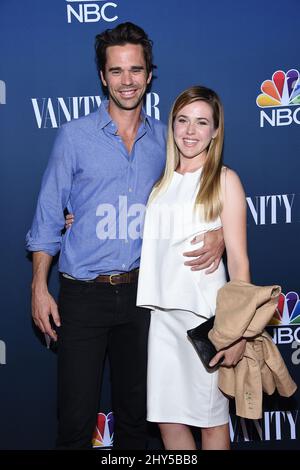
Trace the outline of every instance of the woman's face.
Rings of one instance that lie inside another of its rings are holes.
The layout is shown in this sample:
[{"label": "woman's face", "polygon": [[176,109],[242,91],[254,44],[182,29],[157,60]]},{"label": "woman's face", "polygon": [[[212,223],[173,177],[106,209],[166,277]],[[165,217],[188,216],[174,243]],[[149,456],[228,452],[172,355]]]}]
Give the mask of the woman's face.
[{"label": "woman's face", "polygon": [[217,131],[214,126],[212,107],[208,103],[199,100],[185,106],[179,111],[175,118],[173,127],[174,139],[179,150],[181,157],[192,159],[199,156],[199,163],[204,163],[207,152],[207,150],[212,138],[216,137]]}]

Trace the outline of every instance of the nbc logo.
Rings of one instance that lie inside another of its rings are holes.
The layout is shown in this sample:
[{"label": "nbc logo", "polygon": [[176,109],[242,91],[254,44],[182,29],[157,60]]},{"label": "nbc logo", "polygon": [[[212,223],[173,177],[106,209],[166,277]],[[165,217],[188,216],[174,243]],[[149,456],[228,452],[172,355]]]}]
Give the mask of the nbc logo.
[{"label": "nbc logo", "polygon": [[[280,294],[279,301],[275,312],[270,322],[269,326],[274,326],[273,331],[273,339],[276,344],[286,344],[293,343],[293,340],[300,344],[300,302],[298,293],[292,291],[285,294]],[[291,326],[295,327],[297,328],[292,328]]]},{"label": "nbc logo", "polygon": [[114,417],[112,411],[106,415],[102,413],[98,413],[97,422],[94,433],[92,441],[93,447],[96,448],[112,447],[113,443],[114,427]]},{"label": "nbc logo", "polygon": [[271,321],[270,325],[277,325],[275,326],[283,325],[296,324],[300,324],[300,305],[299,296],[296,292],[288,292],[285,296],[282,292],[280,295],[278,305]]},{"label": "nbc logo", "polygon": [[102,20],[106,22],[114,22],[119,18],[115,12],[118,5],[113,2],[106,2],[106,0],[66,0],[67,4],[67,20],[70,24],[74,18],[79,22],[82,23],[98,22]]},{"label": "nbc logo", "polygon": [[[260,127],[264,127],[265,122],[272,126],[285,126],[293,123],[300,124],[300,73],[295,69],[291,69],[286,72],[279,70],[274,73],[271,80],[266,80],[262,83],[261,88],[262,93],[256,98],[256,103],[259,108],[263,108],[260,112]],[[299,106],[295,109],[289,109],[295,106]]]}]

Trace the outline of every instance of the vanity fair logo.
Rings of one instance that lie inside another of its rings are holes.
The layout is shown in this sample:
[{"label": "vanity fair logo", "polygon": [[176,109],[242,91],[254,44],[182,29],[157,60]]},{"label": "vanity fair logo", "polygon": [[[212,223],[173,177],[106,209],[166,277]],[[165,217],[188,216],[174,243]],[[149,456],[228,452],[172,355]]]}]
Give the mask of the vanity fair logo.
[{"label": "vanity fair logo", "polygon": [[273,127],[282,126],[287,126],[293,123],[300,124],[300,75],[298,70],[294,69],[290,69],[286,73],[281,70],[277,70],[272,76],[272,80],[266,80],[262,83],[261,88],[262,93],[257,97],[256,102],[258,107],[262,108],[260,112],[260,127],[264,127],[267,124]]},{"label": "vanity fair logo", "polygon": [[6,363],[6,343],[2,340],[0,340],[0,365],[5,365]]},{"label": "vanity fair logo", "polygon": [[[102,99],[100,96],[82,96],[78,97],[36,98],[31,98],[32,105],[38,129],[57,128],[63,124],[72,120],[89,114],[100,106]],[[145,105],[146,114],[156,119],[160,119],[160,111],[158,106],[160,99],[158,94],[154,92],[151,92],[146,94]]]},{"label": "vanity fair logo", "polygon": [[0,104],[6,104],[6,85],[4,81],[2,80],[0,80]]},{"label": "vanity fair logo", "polygon": [[299,410],[295,410],[291,411],[265,411],[263,414],[262,419],[256,420],[244,419],[231,414],[229,424],[231,442],[244,442],[282,440],[282,441],[299,439],[299,426],[297,426],[297,422]]},{"label": "vanity fair logo", "polygon": [[290,193],[292,194],[269,195],[246,197],[249,211],[248,212],[249,217],[248,219],[250,223],[255,223],[255,225],[261,225],[285,223],[292,223],[293,212],[292,211],[296,194]]},{"label": "vanity fair logo", "polygon": [[71,24],[73,20],[82,23],[89,23],[102,21],[107,22],[113,22],[118,19],[118,15],[116,14],[116,10],[118,5],[114,2],[108,2],[105,0],[66,0],[67,22]]}]

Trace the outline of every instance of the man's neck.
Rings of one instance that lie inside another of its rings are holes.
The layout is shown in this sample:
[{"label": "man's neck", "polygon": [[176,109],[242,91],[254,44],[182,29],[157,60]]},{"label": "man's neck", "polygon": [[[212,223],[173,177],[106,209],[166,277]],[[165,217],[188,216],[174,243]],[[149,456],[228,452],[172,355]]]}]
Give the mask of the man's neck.
[{"label": "man's neck", "polygon": [[130,110],[125,110],[116,106],[111,100],[109,100],[108,111],[113,120],[116,124],[118,129],[118,134],[122,135],[123,134],[131,135],[135,135],[139,127],[141,121],[141,117],[142,103],[134,109]]}]

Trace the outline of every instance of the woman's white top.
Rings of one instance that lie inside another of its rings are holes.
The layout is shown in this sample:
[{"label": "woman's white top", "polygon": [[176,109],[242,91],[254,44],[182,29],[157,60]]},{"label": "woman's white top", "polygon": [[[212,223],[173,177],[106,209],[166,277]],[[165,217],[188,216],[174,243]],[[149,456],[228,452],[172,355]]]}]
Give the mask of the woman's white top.
[{"label": "woman's white top", "polygon": [[219,217],[211,222],[206,222],[201,212],[194,210],[195,200],[199,189],[201,169],[191,173],[180,174],[174,171],[172,180],[167,190],[159,194],[149,206],[146,211],[137,298],[137,306],[153,309],[181,309],[190,311],[207,318],[214,315],[217,290],[224,285],[226,281],[225,269],[222,262],[214,273],[205,275],[205,269],[200,271],[191,271],[191,267],[184,265],[184,262],[194,259],[183,256],[184,252],[192,251],[201,247],[203,242],[192,245],[191,240],[197,235],[220,228],[222,224]]}]

